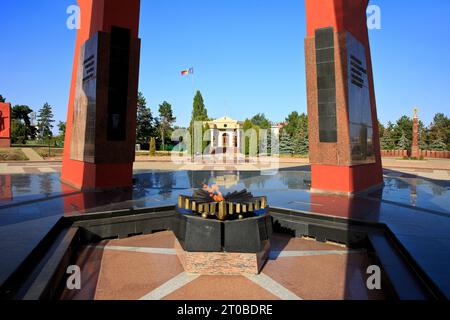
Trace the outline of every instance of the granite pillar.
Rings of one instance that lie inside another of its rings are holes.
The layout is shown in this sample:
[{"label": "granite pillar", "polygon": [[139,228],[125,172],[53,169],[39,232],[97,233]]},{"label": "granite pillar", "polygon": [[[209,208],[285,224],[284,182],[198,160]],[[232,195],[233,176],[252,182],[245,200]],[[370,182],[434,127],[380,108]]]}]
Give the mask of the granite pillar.
[{"label": "granite pillar", "polygon": [[66,183],[78,189],[104,189],[120,187],[131,187],[133,164],[135,156],[136,124],[136,111],[139,73],[140,41],[138,37],[140,4],[140,0],[123,1],[119,0],[78,0],[81,12],[81,27],[77,32],[72,78],[69,98],[65,146],[61,179]]},{"label": "granite pillar", "polygon": [[357,1],[353,0],[306,0],[307,34],[305,41],[310,147],[310,155],[312,182],[312,192],[336,193],[349,195],[381,187],[383,182],[376,105],[366,15],[368,0]]}]

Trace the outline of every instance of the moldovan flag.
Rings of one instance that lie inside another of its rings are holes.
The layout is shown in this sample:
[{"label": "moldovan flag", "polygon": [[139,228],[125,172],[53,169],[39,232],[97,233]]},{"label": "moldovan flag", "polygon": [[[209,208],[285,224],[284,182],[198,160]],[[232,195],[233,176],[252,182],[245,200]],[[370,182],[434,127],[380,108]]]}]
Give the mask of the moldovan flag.
[{"label": "moldovan flag", "polygon": [[183,70],[181,73],[181,75],[184,76],[191,74],[194,74],[194,68],[189,68],[191,69]]}]

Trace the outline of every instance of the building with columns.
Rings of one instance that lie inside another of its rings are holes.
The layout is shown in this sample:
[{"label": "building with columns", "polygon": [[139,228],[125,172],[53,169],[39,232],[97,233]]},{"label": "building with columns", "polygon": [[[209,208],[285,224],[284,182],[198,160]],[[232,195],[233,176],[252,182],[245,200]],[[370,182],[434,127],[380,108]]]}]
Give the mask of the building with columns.
[{"label": "building with columns", "polygon": [[242,133],[243,126],[243,122],[235,120],[229,117],[225,116],[215,120],[204,122],[210,130],[211,138],[210,136],[211,146],[211,154],[228,153],[239,153],[241,146],[241,139],[243,132]]}]

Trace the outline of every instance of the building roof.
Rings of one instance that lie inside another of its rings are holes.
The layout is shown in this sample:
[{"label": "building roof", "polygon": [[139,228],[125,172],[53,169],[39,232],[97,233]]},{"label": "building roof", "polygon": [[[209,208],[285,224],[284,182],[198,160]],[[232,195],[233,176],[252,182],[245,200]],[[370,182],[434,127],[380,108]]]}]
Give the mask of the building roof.
[{"label": "building roof", "polygon": [[227,116],[226,116],[210,121],[205,122],[208,124],[210,128],[225,129],[235,129],[240,128],[243,124],[243,122],[233,119]]}]

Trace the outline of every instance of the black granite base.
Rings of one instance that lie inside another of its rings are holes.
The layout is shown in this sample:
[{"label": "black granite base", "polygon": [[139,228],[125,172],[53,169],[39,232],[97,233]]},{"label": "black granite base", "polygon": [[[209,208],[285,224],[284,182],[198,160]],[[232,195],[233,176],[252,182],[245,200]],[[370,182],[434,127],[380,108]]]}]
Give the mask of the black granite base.
[{"label": "black granite base", "polygon": [[185,251],[192,252],[225,252],[248,253],[257,253],[263,250],[265,244],[272,234],[272,221],[270,215],[267,214],[242,220],[224,221],[204,219],[193,215],[188,215],[176,212],[173,230],[178,240]]}]

